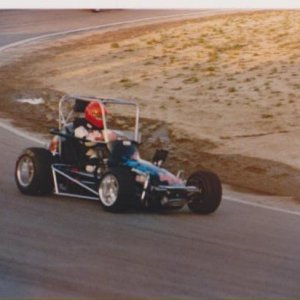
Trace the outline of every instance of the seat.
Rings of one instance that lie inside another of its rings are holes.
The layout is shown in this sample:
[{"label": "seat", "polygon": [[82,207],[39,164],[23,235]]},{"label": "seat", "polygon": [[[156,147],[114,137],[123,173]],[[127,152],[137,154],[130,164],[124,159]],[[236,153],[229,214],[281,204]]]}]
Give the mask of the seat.
[{"label": "seat", "polygon": [[74,164],[79,166],[80,167],[86,163],[86,159],[85,152],[87,151],[85,146],[84,146],[80,140],[75,137],[74,136],[74,125],[75,124],[71,123],[67,125],[62,129],[63,138],[62,136],[61,139],[61,159],[63,163],[70,164]]}]

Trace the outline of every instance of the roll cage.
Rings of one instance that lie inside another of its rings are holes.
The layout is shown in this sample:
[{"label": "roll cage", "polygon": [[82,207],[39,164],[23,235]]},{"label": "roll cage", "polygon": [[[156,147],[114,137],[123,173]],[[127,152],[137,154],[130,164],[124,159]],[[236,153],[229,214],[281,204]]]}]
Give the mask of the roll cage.
[{"label": "roll cage", "polygon": [[[119,105],[123,106],[132,107],[135,109],[135,122],[133,130],[127,131],[117,129],[118,132],[127,136],[128,139],[137,143],[141,143],[141,136],[139,130],[139,122],[140,112],[139,107],[137,103],[125,100],[117,99],[95,97],[81,96],[71,96],[67,95],[63,96],[59,102],[59,120],[58,118],[59,126],[59,131],[67,127],[75,116],[76,113],[83,113],[86,106],[90,101],[98,102],[101,108],[102,117],[103,123],[103,129],[104,133],[108,131],[106,130],[117,130],[113,128],[109,128],[106,115],[104,112],[104,107],[108,106]],[[108,138],[106,134],[104,134],[104,138],[104,143],[109,143]]]},{"label": "roll cage", "polygon": [[[139,128],[139,122],[140,112],[137,103],[125,100],[95,97],[81,96],[74,96],[64,95],[59,102],[59,106],[58,129],[53,129],[49,132],[56,136],[59,136],[57,149],[58,161],[51,166],[54,183],[55,194],[69,196],[76,196],[81,198],[98,199],[98,192],[95,188],[95,184],[106,170],[109,159],[112,155],[115,160],[118,159],[117,151],[112,151],[114,141],[110,141],[105,133],[111,130],[117,135],[117,140],[124,140],[134,144],[139,144],[141,139]],[[77,118],[82,119],[86,106],[91,102],[98,102],[101,108],[103,124],[103,133],[104,141],[99,141],[93,146],[97,150],[99,162],[96,173],[92,174],[82,171],[81,167],[86,163],[84,156],[86,149],[82,147],[86,140],[74,137],[74,122]],[[124,128],[110,128],[108,118],[104,112],[109,107],[109,114],[113,114],[118,115],[118,108],[114,111],[112,106],[118,106],[123,106],[120,111],[127,117],[126,113],[130,113],[131,126],[132,130],[124,130]],[[86,195],[81,192],[76,192],[64,191],[59,187],[59,183],[66,181],[74,184],[85,191]],[[125,106],[130,108],[129,112],[124,109]],[[110,154],[106,157],[105,148]]]}]

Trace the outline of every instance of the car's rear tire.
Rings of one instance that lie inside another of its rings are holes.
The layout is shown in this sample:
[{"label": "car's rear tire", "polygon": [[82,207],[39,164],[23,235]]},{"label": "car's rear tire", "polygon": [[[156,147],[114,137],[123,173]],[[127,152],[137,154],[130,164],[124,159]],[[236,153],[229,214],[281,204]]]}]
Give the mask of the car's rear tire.
[{"label": "car's rear tire", "polygon": [[133,206],[136,200],[136,195],[135,182],[134,178],[132,174],[129,170],[122,168],[112,168],[107,172],[103,175],[99,183],[98,190],[100,202],[104,210],[111,212],[120,212],[124,211]]},{"label": "car's rear tire", "polygon": [[43,148],[26,148],[23,152],[18,159],[16,163],[15,170],[15,180],[18,188],[23,194],[30,195],[45,195],[50,193],[53,189],[53,179],[51,171],[51,166],[53,159],[52,154],[47,150]]},{"label": "car's rear tire", "polygon": [[197,171],[190,176],[187,181],[187,186],[195,186],[201,191],[198,193],[196,193],[189,199],[188,206],[190,210],[196,213],[203,214],[208,214],[212,213],[219,207],[222,197],[222,187],[221,182],[219,178],[215,173],[206,171]]}]

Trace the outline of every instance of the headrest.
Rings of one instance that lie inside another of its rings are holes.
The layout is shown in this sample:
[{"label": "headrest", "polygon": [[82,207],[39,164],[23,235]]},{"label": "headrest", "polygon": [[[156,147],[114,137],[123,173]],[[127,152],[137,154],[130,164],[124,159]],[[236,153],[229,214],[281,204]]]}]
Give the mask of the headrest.
[{"label": "headrest", "polygon": [[82,113],[84,112],[86,107],[89,103],[88,101],[80,100],[81,99],[76,99],[75,102],[73,109],[75,113],[76,112]]}]

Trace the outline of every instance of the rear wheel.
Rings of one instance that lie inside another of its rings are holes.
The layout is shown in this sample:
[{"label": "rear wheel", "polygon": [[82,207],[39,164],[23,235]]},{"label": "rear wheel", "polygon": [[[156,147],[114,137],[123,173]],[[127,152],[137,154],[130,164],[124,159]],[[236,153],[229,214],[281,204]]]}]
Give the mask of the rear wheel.
[{"label": "rear wheel", "polygon": [[219,178],[215,173],[204,171],[199,171],[192,174],[187,181],[187,186],[194,186],[199,189],[199,193],[192,194],[190,201],[188,202],[188,206],[190,210],[196,213],[203,214],[208,214],[212,213],[217,209],[220,204],[222,196],[222,187],[221,182]]},{"label": "rear wheel", "polygon": [[134,178],[132,174],[129,170],[121,168],[113,168],[104,174],[101,179],[99,185],[98,190],[100,202],[104,210],[112,212],[120,212],[125,210],[132,206],[135,202],[136,194],[135,186],[135,182]]},{"label": "rear wheel", "polygon": [[53,188],[53,180],[51,172],[51,166],[53,158],[51,153],[47,150],[43,148],[28,148],[21,154],[16,163],[15,170],[15,180],[17,185],[19,189],[23,194],[32,195],[43,195],[47,194],[51,192]]}]

